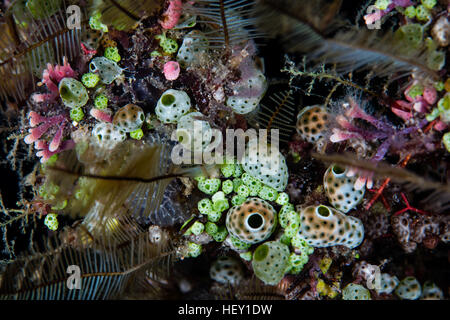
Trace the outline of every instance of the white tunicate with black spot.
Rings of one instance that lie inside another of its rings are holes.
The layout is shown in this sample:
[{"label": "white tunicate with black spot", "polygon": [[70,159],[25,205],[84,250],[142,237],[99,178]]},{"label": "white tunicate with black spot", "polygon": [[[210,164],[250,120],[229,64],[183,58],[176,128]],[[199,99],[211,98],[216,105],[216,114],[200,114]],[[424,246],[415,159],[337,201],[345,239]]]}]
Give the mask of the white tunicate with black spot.
[{"label": "white tunicate with black spot", "polygon": [[232,96],[226,99],[226,105],[232,108],[235,113],[242,114],[246,114],[251,112],[256,109],[260,101],[260,97],[248,97]]},{"label": "white tunicate with black spot", "polygon": [[192,151],[201,151],[205,149],[210,143],[212,138],[212,130],[210,124],[206,121],[197,119],[203,117],[203,114],[199,112],[191,112],[181,117],[177,125],[177,137],[179,138],[179,142],[187,149],[189,149]]},{"label": "white tunicate with black spot", "polygon": [[158,101],[155,112],[159,120],[164,123],[177,123],[183,115],[185,115],[190,110],[191,106],[191,102],[189,97],[186,92],[180,90],[170,89],[163,93]]},{"label": "white tunicate with black spot", "polygon": [[105,122],[101,122],[94,127],[92,131],[92,135],[96,138],[95,141],[100,145],[106,148],[111,149],[118,143],[126,139],[126,133],[120,130],[111,123]]},{"label": "white tunicate with black spot", "polygon": [[376,290],[378,294],[383,294],[383,293],[387,294],[391,294],[395,289],[399,283],[399,282],[398,278],[394,275],[394,277],[387,273],[383,273],[379,276],[381,277],[380,282],[380,287],[382,288],[376,289]]},{"label": "white tunicate with black spot", "polygon": [[71,78],[63,78],[60,82],[58,88],[61,98],[64,104],[65,105],[70,108],[78,108],[83,106],[88,102],[89,98],[87,91],[83,84],[79,81],[75,79]]},{"label": "white tunicate with black spot", "polygon": [[247,79],[243,79],[237,83],[236,87],[233,89],[234,95],[227,98],[226,105],[232,108],[235,113],[242,114],[247,114],[251,112],[256,109],[264,95],[267,89],[267,83],[266,79],[264,75],[260,70],[256,70],[255,74],[251,77]]},{"label": "white tunicate with black spot", "polygon": [[395,290],[396,295],[400,298],[404,300],[414,300],[418,299],[421,295],[421,286],[417,279],[414,277],[410,276],[405,278],[401,281],[400,282]]},{"label": "white tunicate with black spot", "polygon": [[177,61],[179,62],[181,66],[186,67],[195,63],[198,63],[199,61],[200,54],[206,51],[208,47],[208,42],[205,36],[199,31],[193,30],[184,37],[183,42],[181,46],[178,51],[177,57]]},{"label": "white tunicate with black spot", "polygon": [[429,281],[426,281],[423,287],[423,291],[421,296],[420,299],[423,300],[443,300],[444,298],[443,292],[436,284]]},{"label": "white tunicate with black spot", "polygon": [[252,265],[255,275],[267,285],[275,285],[279,283],[284,276],[288,265],[289,256],[290,254],[288,246],[278,241],[268,241],[259,246],[255,251],[253,256]]},{"label": "white tunicate with black spot", "polygon": [[215,261],[211,266],[210,271],[210,277],[217,282],[225,284],[230,283],[231,285],[235,285],[239,283],[243,279],[244,275],[243,269],[241,264],[238,260],[231,257],[223,256]]},{"label": "white tunicate with black spot", "polygon": [[280,192],[284,191],[287,185],[289,176],[286,161],[284,157],[277,148],[271,148],[268,145],[266,148],[262,148],[261,143],[249,143],[246,149],[245,154],[241,161],[244,171],[246,172],[264,184],[271,187]]},{"label": "white tunicate with black spot", "polygon": [[90,72],[98,74],[102,83],[106,84],[110,84],[122,74],[123,69],[118,66],[117,63],[105,57],[97,57],[91,60],[89,67]]},{"label": "white tunicate with black spot", "polygon": [[363,286],[358,284],[350,283],[343,289],[342,294],[342,299],[345,300],[371,300],[370,294],[369,290],[364,287]]},{"label": "white tunicate with black spot", "polygon": [[349,177],[347,176],[348,168],[344,168],[337,165],[333,164],[326,171],[323,178],[324,189],[331,204],[337,209],[344,213],[346,213],[357,206],[362,201],[365,190],[365,186],[360,190],[356,190],[354,185],[358,177],[357,176]]}]

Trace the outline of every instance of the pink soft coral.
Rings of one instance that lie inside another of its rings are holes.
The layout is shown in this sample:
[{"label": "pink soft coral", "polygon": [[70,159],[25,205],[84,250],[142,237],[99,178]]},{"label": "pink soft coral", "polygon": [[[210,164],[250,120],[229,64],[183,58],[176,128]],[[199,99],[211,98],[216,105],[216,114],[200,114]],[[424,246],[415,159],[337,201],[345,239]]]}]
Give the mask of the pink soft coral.
[{"label": "pink soft coral", "polygon": [[[63,137],[64,129],[68,121],[65,116],[61,115],[50,117],[44,117],[33,111],[31,111],[29,115],[30,125],[29,133],[24,140],[27,144],[35,143],[35,148],[40,151],[36,155],[41,158],[41,162],[47,161],[52,155],[68,149],[73,148],[74,144],[72,140],[63,141]],[[50,143],[40,139],[51,127],[57,127],[57,130]]]},{"label": "pink soft coral", "polygon": [[66,57],[63,57],[63,65],[57,65],[53,66],[50,64],[47,65],[47,69],[43,70],[43,76],[42,83],[46,85],[50,92],[45,94],[34,94],[32,97],[33,101],[37,102],[41,102],[50,100],[51,101],[59,96],[58,84],[62,79],[67,77],[72,78],[76,76],[76,72],[70,66]]}]

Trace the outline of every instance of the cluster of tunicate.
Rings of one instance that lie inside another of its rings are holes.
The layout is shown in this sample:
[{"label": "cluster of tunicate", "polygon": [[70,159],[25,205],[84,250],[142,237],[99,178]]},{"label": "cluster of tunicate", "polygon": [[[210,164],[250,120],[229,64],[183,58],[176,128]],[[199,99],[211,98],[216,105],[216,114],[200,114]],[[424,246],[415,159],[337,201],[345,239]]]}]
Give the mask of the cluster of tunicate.
[{"label": "cluster of tunicate", "polygon": [[[273,285],[278,283],[286,273],[297,274],[303,269],[314,249],[303,239],[298,236],[297,232],[300,226],[300,217],[289,200],[288,193],[280,192],[263,182],[244,170],[244,166],[238,163],[234,159],[226,158],[224,162],[220,167],[220,175],[213,178],[209,178],[201,176],[195,178],[198,189],[211,197],[201,199],[197,206],[199,213],[207,218],[207,222],[195,221],[183,234],[195,242],[200,242],[200,236],[205,239],[205,233],[212,240],[223,243],[239,254],[243,260],[251,261],[257,277],[267,284]],[[270,241],[278,225],[278,214],[274,206],[281,206],[280,214],[283,214],[283,225],[284,233],[279,241]],[[224,210],[229,210],[224,218]],[[272,254],[265,255],[266,250]],[[255,244],[260,246],[255,248]]]},{"label": "cluster of tunicate", "polygon": [[272,206],[265,200],[257,198],[248,198],[243,204],[232,207],[228,212],[226,220],[226,225],[229,232],[243,242],[252,244],[261,242],[267,239],[273,232],[277,224],[277,219],[276,212]]},{"label": "cluster of tunicate", "polygon": [[302,137],[302,139],[310,143],[315,143],[325,136],[323,135],[327,129],[329,116],[324,106],[320,105],[316,105],[303,108],[301,112],[298,114],[297,119],[296,129],[298,134]]},{"label": "cluster of tunicate", "polygon": [[203,150],[211,143],[212,135],[212,130],[210,125],[207,121],[198,119],[204,116],[199,112],[190,112],[180,118],[177,124],[177,134],[178,140],[186,149],[190,149],[192,151],[199,151]]},{"label": "cluster of tunicate", "polygon": [[342,299],[345,300],[371,300],[370,291],[363,286],[358,284],[350,283],[342,290]]},{"label": "cluster of tunicate", "polygon": [[92,59],[89,65],[89,69],[91,73],[98,74],[102,83],[106,84],[110,84],[119,77],[122,73],[123,69],[118,66],[117,63],[105,57],[97,57]]},{"label": "cluster of tunicate", "polygon": [[342,245],[351,248],[355,248],[362,242],[364,235],[364,230],[362,222],[358,219],[354,217],[348,216],[334,209],[324,205],[319,205],[317,206],[311,206],[304,208],[300,211],[300,227],[298,232],[299,236],[309,244],[315,247],[326,247],[338,245]]},{"label": "cluster of tunicate", "polygon": [[156,107],[155,112],[159,120],[164,123],[177,123],[183,115],[189,112],[191,108],[191,102],[189,97],[186,92],[180,90],[170,89],[163,93],[157,103]]},{"label": "cluster of tunicate", "polygon": [[348,168],[343,168],[337,165],[331,165],[325,172],[323,180],[324,188],[330,202],[334,207],[344,213],[346,213],[352,209],[362,201],[364,194],[365,188],[358,190],[355,189],[355,184],[357,177],[347,177]]},{"label": "cluster of tunicate", "polygon": [[244,274],[241,262],[231,257],[226,256],[222,256],[215,261],[211,266],[210,271],[210,277],[217,282],[225,284],[229,283],[232,285],[236,285],[244,278]]},{"label": "cluster of tunicate", "polygon": [[400,281],[398,285],[395,290],[395,294],[400,298],[404,300],[414,300],[418,299],[421,295],[422,292],[420,283],[418,281],[415,277],[409,276]]},{"label": "cluster of tunicate", "polygon": [[265,148],[261,148],[261,143],[255,143],[249,142],[245,152],[245,154],[241,162],[244,171],[264,184],[278,191],[282,191],[286,188],[288,181],[288,171],[285,158],[277,148],[271,148],[266,145]]},{"label": "cluster of tunicate", "polygon": [[283,277],[289,265],[289,258],[290,254],[288,246],[276,241],[270,241],[262,244],[254,251],[252,263],[253,270],[256,276],[266,284],[271,285],[277,285]]},{"label": "cluster of tunicate", "polygon": [[77,80],[72,78],[63,78],[60,82],[58,87],[60,95],[63,102],[67,107],[72,108],[78,108],[84,106],[87,102],[89,98],[87,91],[83,84]]}]

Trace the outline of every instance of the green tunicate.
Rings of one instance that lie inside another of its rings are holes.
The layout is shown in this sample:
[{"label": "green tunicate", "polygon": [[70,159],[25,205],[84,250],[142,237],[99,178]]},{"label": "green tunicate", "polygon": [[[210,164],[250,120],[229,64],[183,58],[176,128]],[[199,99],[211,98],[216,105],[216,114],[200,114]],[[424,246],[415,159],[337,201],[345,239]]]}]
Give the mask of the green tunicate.
[{"label": "green tunicate", "polygon": [[192,243],[194,242],[189,242],[188,247],[188,256],[191,257],[197,257],[201,254],[202,250],[202,246],[200,244]]},{"label": "green tunicate", "polygon": [[63,102],[67,107],[74,108],[78,108],[84,106],[87,102],[89,98],[86,88],[84,87],[82,83],[72,78],[63,78],[59,84],[59,91],[61,98]]},{"label": "green tunicate", "polygon": [[54,213],[48,213],[45,218],[44,223],[50,230],[55,231],[58,229],[58,224],[57,215]]},{"label": "green tunicate", "polygon": [[232,197],[231,202],[233,206],[235,206],[240,205],[245,202],[247,198],[245,197],[243,197],[239,195],[236,195]]},{"label": "green tunicate", "polygon": [[259,197],[265,200],[271,201],[275,201],[276,200],[278,196],[278,192],[275,189],[265,185],[259,190],[258,195]]},{"label": "green tunicate", "polygon": [[441,120],[448,124],[449,122],[450,124],[450,93],[448,93],[438,101],[438,109],[440,113]]},{"label": "green tunicate", "polygon": [[441,91],[445,89],[445,85],[444,82],[440,81],[439,81],[435,83],[434,82],[434,87],[437,91]]},{"label": "green tunicate", "polygon": [[314,252],[314,247],[310,246],[305,240],[301,238],[299,234],[297,233],[292,239],[291,243],[294,248],[299,251],[300,251],[303,256],[303,254],[308,256]]},{"label": "green tunicate", "polygon": [[304,254],[299,255],[292,252],[289,258],[289,267],[288,265],[289,270],[288,272],[293,274],[297,274],[302,270],[304,266],[308,261],[309,260],[308,255],[304,255]]},{"label": "green tunicate", "polygon": [[286,217],[288,221],[288,224],[285,229],[285,235],[288,237],[293,238],[297,233],[299,229],[300,225],[300,218],[297,212],[293,210],[291,210],[287,212]]},{"label": "green tunicate", "polygon": [[243,174],[243,169],[241,164],[236,164],[234,170],[233,177],[238,178]]},{"label": "green tunicate", "polygon": [[289,246],[291,243],[292,238],[288,236],[285,234],[283,234],[280,239],[280,242],[284,244]]},{"label": "green tunicate", "polygon": [[406,8],[404,12],[405,16],[406,16],[411,19],[415,17],[416,15],[416,11],[414,6],[410,6]]},{"label": "green tunicate", "polygon": [[431,9],[436,5],[437,1],[435,0],[421,0],[423,6],[428,9]]},{"label": "green tunicate", "polygon": [[211,199],[213,203],[219,201],[219,200],[223,200],[227,198],[225,198],[225,193],[223,191],[219,191],[217,192],[213,195]]},{"label": "green tunicate", "polygon": [[289,211],[294,210],[294,206],[290,203],[283,205],[279,212],[278,217],[282,228],[286,228],[288,224],[289,221],[288,220],[287,215]]},{"label": "green tunicate", "polygon": [[115,62],[119,62],[121,59],[121,57],[118,51],[118,48],[116,47],[109,47],[105,49],[104,56],[109,59]]},{"label": "green tunicate", "polygon": [[446,60],[445,51],[432,50],[428,52],[427,60],[426,58],[427,67],[435,71],[438,71],[442,69],[445,64],[445,58]]},{"label": "green tunicate", "polygon": [[430,122],[434,120],[439,117],[440,113],[440,112],[438,108],[434,108],[430,113],[426,115],[426,120]]},{"label": "green tunicate", "polygon": [[72,108],[70,111],[70,118],[74,121],[79,122],[83,119],[84,115],[82,108]]},{"label": "green tunicate", "polygon": [[233,190],[233,182],[230,180],[226,180],[222,182],[222,189],[225,194],[228,194],[232,192]]},{"label": "green tunicate", "polygon": [[245,185],[248,186],[249,190],[249,195],[252,196],[257,196],[262,187],[262,183],[258,180],[247,173],[243,173],[241,177]]},{"label": "green tunicate", "polygon": [[100,78],[97,74],[91,73],[86,73],[85,75],[84,73],[81,80],[84,86],[88,88],[92,88],[96,86],[100,79]]},{"label": "green tunicate", "polygon": [[224,163],[226,164],[222,164],[220,169],[224,177],[227,178],[232,176],[235,170],[235,165],[233,164],[228,164]]},{"label": "green tunicate", "polygon": [[419,24],[414,23],[410,23],[402,26],[395,32],[395,37],[397,41],[401,42],[402,51],[403,49],[407,53],[412,50],[420,48],[423,42],[423,31],[424,33],[423,27]]},{"label": "green tunicate", "polygon": [[210,236],[214,236],[218,231],[219,229],[217,225],[215,223],[211,222],[207,222],[205,225],[205,229],[206,233],[210,235]]},{"label": "green tunicate", "polygon": [[417,84],[413,86],[408,90],[408,91],[407,95],[413,99],[414,99],[418,96],[421,96],[423,93],[424,89],[423,85]]},{"label": "green tunicate", "polygon": [[219,226],[218,231],[213,235],[213,239],[217,242],[223,242],[226,238],[228,236],[228,232],[225,226]]},{"label": "green tunicate", "polygon": [[447,132],[447,133],[443,135],[442,141],[447,151],[450,152],[450,132]]},{"label": "green tunicate", "polygon": [[96,30],[102,31],[104,32],[108,32],[108,28],[107,25],[103,24],[101,21],[101,13],[99,12],[95,12],[89,19],[89,25],[91,29]]},{"label": "green tunicate", "polygon": [[251,261],[252,259],[252,253],[251,251],[247,251],[247,252],[240,253],[240,257],[244,260],[247,261]]},{"label": "green tunicate", "polygon": [[243,179],[238,178],[234,178],[236,179],[233,179],[233,191],[237,193],[238,188],[243,184],[244,184],[242,180]]},{"label": "green tunicate", "polygon": [[432,17],[430,12],[426,7],[422,5],[418,5],[416,8],[416,17],[419,21],[423,21],[425,22],[431,19],[431,17]]},{"label": "green tunicate", "polygon": [[286,245],[276,241],[270,241],[262,244],[254,251],[252,265],[255,275],[267,285],[275,285],[279,283],[283,277],[288,266],[289,260],[289,247]]},{"label": "green tunicate", "polygon": [[230,234],[230,241],[233,247],[238,250],[247,250],[249,247],[250,249],[251,244],[247,243],[244,242]]},{"label": "green tunicate", "polygon": [[201,199],[198,203],[197,207],[201,214],[208,215],[213,209],[213,204],[211,200],[207,198]]},{"label": "green tunicate", "polygon": [[201,222],[197,221],[190,227],[189,231],[190,230],[194,235],[199,235],[204,231],[205,227]]},{"label": "green tunicate", "polygon": [[108,98],[103,94],[99,94],[94,100],[94,104],[96,108],[101,110],[106,108],[108,103]]},{"label": "green tunicate", "polygon": [[211,195],[215,193],[219,190],[221,184],[221,180],[220,179],[212,178],[210,179],[206,179],[199,181],[198,185],[198,189],[203,192],[207,194]]},{"label": "green tunicate", "polygon": [[169,54],[176,53],[178,49],[178,45],[175,39],[167,38],[164,34],[155,36],[155,39],[158,39],[160,42],[160,46],[163,50],[164,52]]},{"label": "green tunicate", "polygon": [[208,220],[212,222],[216,222],[219,221],[222,215],[220,211],[217,211],[213,209],[213,210],[208,213]]},{"label": "green tunicate", "polygon": [[283,192],[281,193],[279,193],[277,198],[275,202],[281,205],[285,205],[285,204],[289,203],[289,195],[287,193]]},{"label": "green tunicate", "polygon": [[222,200],[213,201],[213,210],[218,212],[222,212],[228,209],[229,207],[229,203],[227,199],[220,199]]},{"label": "green tunicate", "polygon": [[391,0],[376,0],[375,5],[376,8],[380,10],[386,10],[389,5],[391,4]]},{"label": "green tunicate", "polygon": [[242,185],[237,188],[237,194],[241,197],[246,198],[248,197],[250,193],[249,189],[246,185]]},{"label": "green tunicate", "polygon": [[144,134],[141,128],[138,129],[131,132],[130,133],[130,137],[136,140],[141,140],[143,138]]}]

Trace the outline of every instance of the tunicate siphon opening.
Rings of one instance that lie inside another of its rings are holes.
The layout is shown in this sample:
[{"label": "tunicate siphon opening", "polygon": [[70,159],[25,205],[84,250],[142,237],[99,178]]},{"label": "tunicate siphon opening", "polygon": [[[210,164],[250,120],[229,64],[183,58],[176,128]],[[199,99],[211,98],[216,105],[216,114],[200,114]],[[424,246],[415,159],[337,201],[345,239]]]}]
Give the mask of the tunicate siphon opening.
[{"label": "tunicate siphon opening", "polygon": [[263,219],[261,215],[259,213],[255,213],[251,215],[248,218],[247,222],[250,227],[254,229],[257,229],[261,227],[263,223]]},{"label": "tunicate siphon opening", "polygon": [[264,260],[267,256],[269,252],[269,248],[266,244],[262,244],[264,245],[261,245],[256,249],[254,253],[253,258],[256,261],[260,261]]},{"label": "tunicate siphon opening", "polygon": [[334,165],[332,169],[333,173],[337,175],[341,174],[345,172],[345,171],[346,170],[341,167],[337,165]]},{"label": "tunicate siphon opening", "polygon": [[323,206],[319,206],[316,211],[317,211],[318,214],[324,217],[328,217],[330,215],[330,211],[327,207]]},{"label": "tunicate siphon opening", "polygon": [[170,94],[167,94],[163,96],[161,101],[163,105],[168,106],[170,106],[175,101],[175,97],[174,96]]}]

